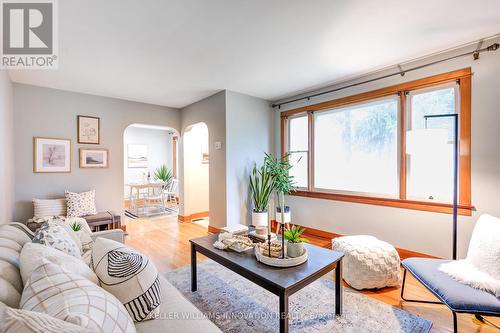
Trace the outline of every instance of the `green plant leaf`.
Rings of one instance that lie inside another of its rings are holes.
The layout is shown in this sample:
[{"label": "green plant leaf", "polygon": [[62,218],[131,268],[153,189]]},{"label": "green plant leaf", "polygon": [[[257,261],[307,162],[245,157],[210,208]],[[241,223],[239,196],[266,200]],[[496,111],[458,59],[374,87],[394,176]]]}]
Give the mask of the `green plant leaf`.
[{"label": "green plant leaf", "polygon": [[71,226],[72,230],[76,232],[80,231],[81,230],[81,226],[78,223],[74,222]]},{"label": "green plant leaf", "polygon": [[166,165],[162,165],[156,169],[154,173],[154,178],[157,182],[159,180],[166,183],[170,182],[173,178],[173,173]]}]

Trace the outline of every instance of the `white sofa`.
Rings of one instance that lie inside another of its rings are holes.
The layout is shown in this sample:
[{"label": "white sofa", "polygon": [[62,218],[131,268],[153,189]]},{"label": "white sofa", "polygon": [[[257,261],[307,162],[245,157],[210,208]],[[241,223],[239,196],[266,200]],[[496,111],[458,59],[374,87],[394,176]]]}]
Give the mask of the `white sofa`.
[{"label": "white sofa", "polygon": [[[206,333],[217,332],[222,332],[208,319],[203,317],[203,314],[191,303],[172,285],[165,279],[161,276],[162,303],[159,318],[138,323],[135,323],[137,332],[142,333],[150,332],[153,333],[174,333],[181,332],[185,333],[200,332]],[[33,235],[29,229],[21,224],[15,223],[0,225],[0,302],[8,306],[18,308],[19,302],[23,289],[22,280],[20,274],[20,264],[19,260],[21,250],[25,243],[30,242]],[[98,232],[92,234],[92,238],[102,237],[115,240],[115,241],[124,242],[124,234],[120,229]]]}]

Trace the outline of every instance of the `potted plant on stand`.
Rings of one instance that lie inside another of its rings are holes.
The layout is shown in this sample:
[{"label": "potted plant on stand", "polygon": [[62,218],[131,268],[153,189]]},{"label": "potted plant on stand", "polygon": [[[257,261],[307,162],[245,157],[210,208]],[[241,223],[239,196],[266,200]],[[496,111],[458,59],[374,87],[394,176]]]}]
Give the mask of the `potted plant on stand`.
[{"label": "potted plant on stand", "polygon": [[288,242],[287,247],[287,255],[292,258],[300,257],[304,252],[304,248],[303,244],[309,240],[300,236],[307,230],[304,228],[301,229],[299,226],[292,226],[286,229],[284,234],[285,238]]},{"label": "potted plant on stand", "polygon": [[273,180],[266,163],[265,163],[258,169],[256,164],[254,164],[250,177],[250,188],[253,202],[252,221],[252,225],[256,227],[268,225],[268,209],[267,211],[270,196],[273,190]]},{"label": "potted plant on stand", "polygon": [[269,173],[271,174],[273,184],[273,188],[276,192],[278,201],[276,220],[281,224],[282,246],[282,257],[284,260],[285,256],[284,229],[284,225],[290,222],[290,207],[285,206],[285,195],[294,190],[294,185],[293,176],[290,175],[289,171],[292,167],[288,160],[289,154],[285,155],[280,159],[270,154],[266,154],[265,163],[269,169]]}]

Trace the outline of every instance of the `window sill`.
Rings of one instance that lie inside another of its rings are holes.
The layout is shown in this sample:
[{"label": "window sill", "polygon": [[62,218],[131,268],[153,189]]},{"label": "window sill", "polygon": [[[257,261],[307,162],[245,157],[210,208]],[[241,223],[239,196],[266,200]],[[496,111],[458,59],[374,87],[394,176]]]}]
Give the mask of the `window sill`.
[{"label": "window sill", "polygon": [[[300,190],[290,193],[290,195],[295,196],[315,198],[338,201],[366,204],[416,210],[452,214],[452,205],[443,203],[431,202],[426,202],[409,200],[385,198],[350,195],[333,193],[319,192],[316,191],[312,192]],[[471,216],[474,209],[473,206],[458,205],[458,215]]]}]

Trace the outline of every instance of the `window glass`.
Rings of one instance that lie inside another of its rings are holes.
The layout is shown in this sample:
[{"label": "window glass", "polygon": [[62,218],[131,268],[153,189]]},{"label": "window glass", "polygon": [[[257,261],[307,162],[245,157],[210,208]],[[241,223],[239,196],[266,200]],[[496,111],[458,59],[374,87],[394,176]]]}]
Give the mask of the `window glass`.
[{"label": "window glass", "polygon": [[453,191],[453,157],[454,117],[430,118],[426,121],[424,116],[431,115],[452,114],[457,112],[456,107],[457,85],[429,90],[414,91],[410,94],[408,111],[410,115],[408,127],[410,130],[429,129],[441,129],[447,132],[442,139],[431,131],[424,131],[425,138],[420,138],[421,145],[426,145],[420,149],[411,149],[407,157],[407,198],[412,199],[425,199],[451,203]]},{"label": "window glass", "polygon": [[308,117],[306,115],[298,117],[289,118],[289,154],[290,152],[289,160],[293,167],[290,171],[290,175],[294,176],[295,186],[305,188],[307,188],[308,176],[307,166],[308,162]]},{"label": "window glass", "polygon": [[399,183],[398,177],[398,98],[392,97],[323,112],[315,113],[315,128],[314,132],[315,140],[315,165],[314,184],[315,188],[341,191],[358,192],[398,196]]}]

